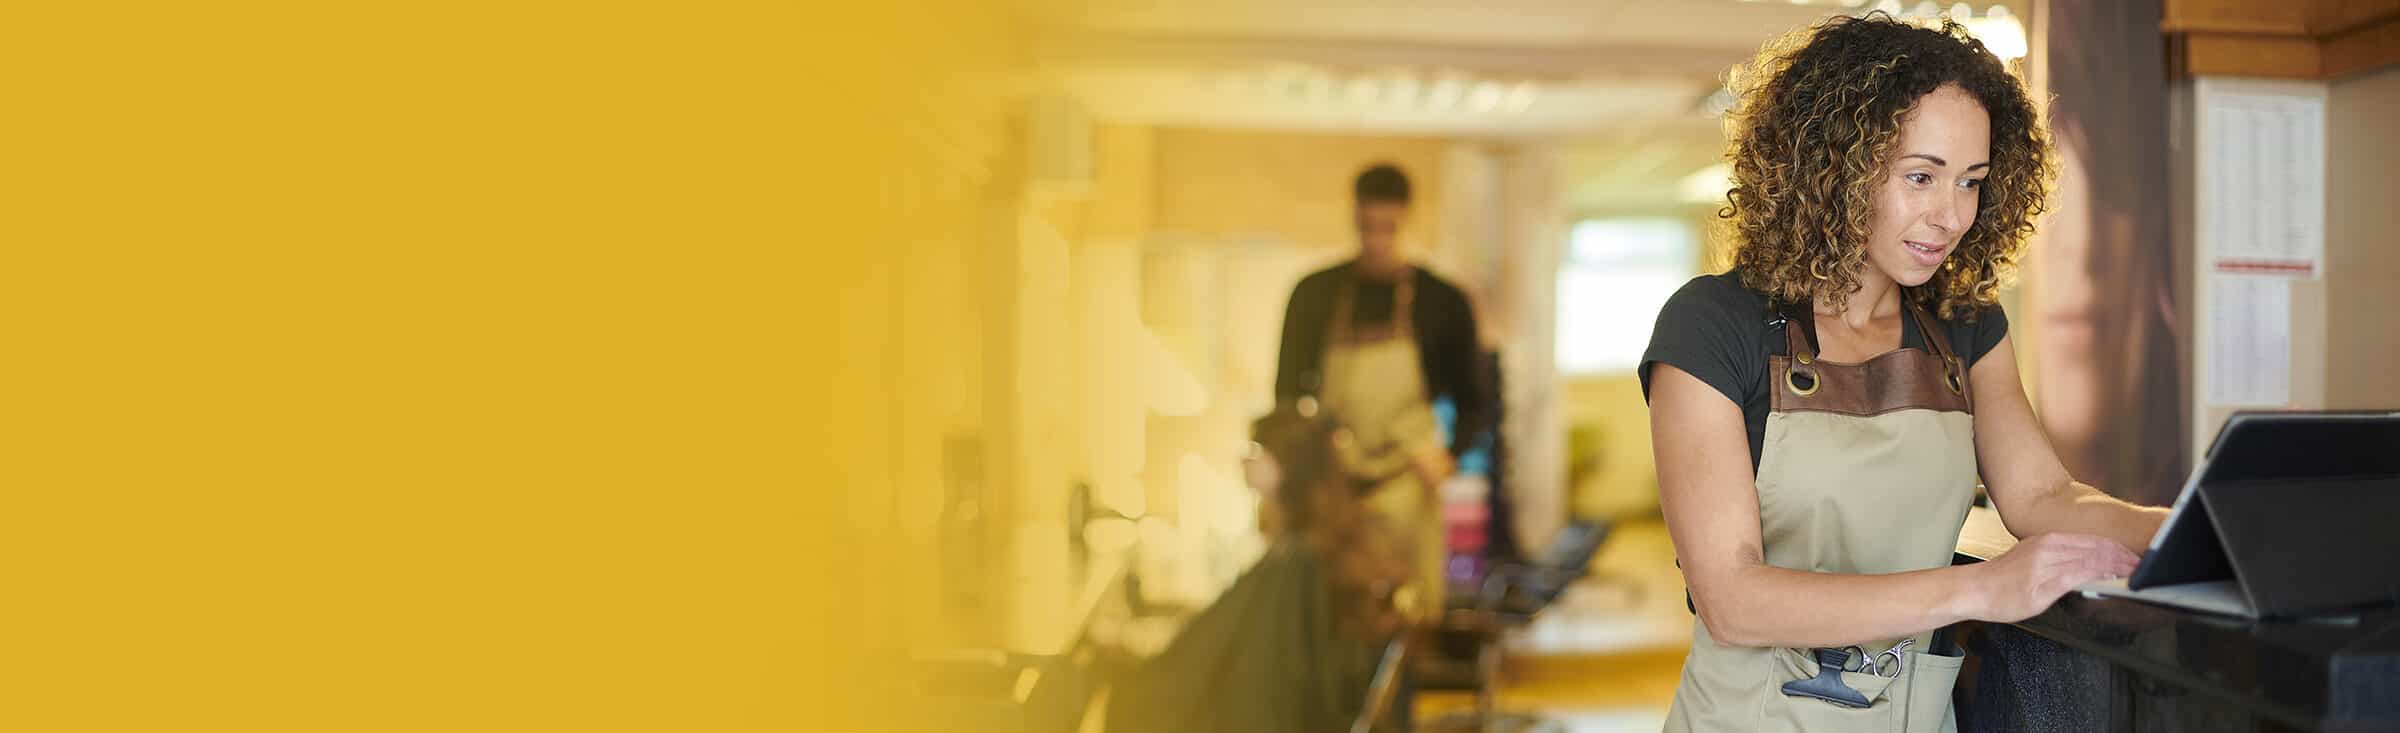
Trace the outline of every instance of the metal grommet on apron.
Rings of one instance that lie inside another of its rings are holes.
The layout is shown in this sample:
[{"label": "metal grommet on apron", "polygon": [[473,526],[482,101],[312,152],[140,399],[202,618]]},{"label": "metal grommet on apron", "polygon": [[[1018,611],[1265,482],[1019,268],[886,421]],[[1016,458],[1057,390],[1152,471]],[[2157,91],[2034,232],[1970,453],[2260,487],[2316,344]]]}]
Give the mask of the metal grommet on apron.
[{"label": "metal grommet on apron", "polygon": [[[1756,478],[1764,559],[1771,566],[1822,573],[1887,574],[1948,566],[1977,484],[1971,394],[1962,365],[1937,321],[1904,293],[1903,306],[1926,348],[1901,348],[1852,365],[1817,358],[1813,310],[1805,302],[1783,310],[1786,351],[1767,358],[1770,405]],[[1851,648],[1827,650],[1720,646],[1695,616],[1691,646],[1666,727],[1666,731],[1898,731],[1920,733],[1955,730],[1950,694],[1963,658],[1933,653],[1933,628],[1909,637],[1868,641]]]},{"label": "metal grommet on apron", "polygon": [[1346,471],[1375,484],[1362,497],[1371,518],[1395,530],[1410,557],[1413,608],[1405,611],[1415,622],[1437,617],[1443,609],[1447,550],[1436,487],[1427,486],[1410,467],[1413,452],[1428,447],[1440,448],[1440,430],[1429,401],[1413,325],[1413,284],[1415,272],[1404,272],[1394,286],[1392,316],[1387,323],[1367,328],[1353,328],[1356,281],[1345,282],[1338,290],[1323,363],[1322,403],[1352,433],[1347,445],[1337,447]]}]

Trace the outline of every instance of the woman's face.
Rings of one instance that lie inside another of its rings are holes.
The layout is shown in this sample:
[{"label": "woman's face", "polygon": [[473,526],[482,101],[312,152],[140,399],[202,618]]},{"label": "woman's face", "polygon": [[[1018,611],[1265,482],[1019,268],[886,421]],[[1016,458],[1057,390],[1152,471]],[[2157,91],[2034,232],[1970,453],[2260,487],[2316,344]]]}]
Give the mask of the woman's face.
[{"label": "woman's face", "polygon": [[1867,250],[1868,265],[1902,286],[1917,286],[1929,281],[1950,255],[1975,219],[1983,180],[1989,172],[1990,126],[1986,109],[1956,84],[1946,84],[1920,98],[1901,124],[1899,148],[1883,179],[1877,182]]}]

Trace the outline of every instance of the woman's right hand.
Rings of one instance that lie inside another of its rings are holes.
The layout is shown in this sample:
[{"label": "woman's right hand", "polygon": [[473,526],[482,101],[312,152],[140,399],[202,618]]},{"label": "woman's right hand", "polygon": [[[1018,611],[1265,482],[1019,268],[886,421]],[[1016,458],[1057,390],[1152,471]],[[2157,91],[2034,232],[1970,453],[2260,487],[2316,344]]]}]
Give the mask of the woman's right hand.
[{"label": "woman's right hand", "polygon": [[1982,564],[1984,597],[1983,610],[1974,616],[1979,620],[2003,623],[2015,622],[2039,614],[2076,586],[2131,574],[2139,558],[2115,541],[2092,535],[2049,533],[2026,538],[2000,557]]}]

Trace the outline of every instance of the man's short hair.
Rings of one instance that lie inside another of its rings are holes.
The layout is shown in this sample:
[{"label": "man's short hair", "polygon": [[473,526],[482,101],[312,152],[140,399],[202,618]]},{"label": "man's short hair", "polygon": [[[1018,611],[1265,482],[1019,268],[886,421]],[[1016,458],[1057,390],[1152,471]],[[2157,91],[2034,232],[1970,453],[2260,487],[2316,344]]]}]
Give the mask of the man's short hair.
[{"label": "man's short hair", "polygon": [[1397,166],[1387,163],[1371,165],[1359,174],[1354,182],[1354,194],[1356,203],[1391,203],[1408,204],[1411,199],[1411,184],[1405,173]]}]

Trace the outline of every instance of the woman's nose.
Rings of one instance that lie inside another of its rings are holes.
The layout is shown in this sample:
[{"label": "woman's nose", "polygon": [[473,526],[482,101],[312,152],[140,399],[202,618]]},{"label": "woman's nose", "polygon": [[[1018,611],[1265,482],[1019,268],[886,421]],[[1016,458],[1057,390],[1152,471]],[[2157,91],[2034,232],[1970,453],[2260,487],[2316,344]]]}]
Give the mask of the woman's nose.
[{"label": "woman's nose", "polygon": [[1933,205],[1933,209],[1929,213],[1929,223],[1947,234],[1954,234],[1964,227],[1964,223],[1961,218],[1962,207],[1959,201],[1960,196],[1943,196]]}]

